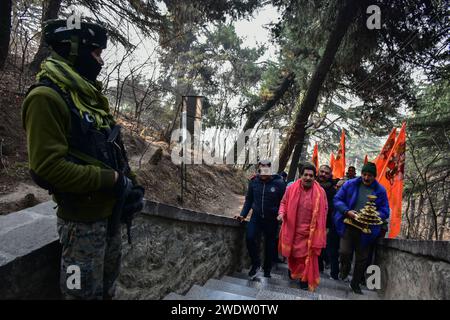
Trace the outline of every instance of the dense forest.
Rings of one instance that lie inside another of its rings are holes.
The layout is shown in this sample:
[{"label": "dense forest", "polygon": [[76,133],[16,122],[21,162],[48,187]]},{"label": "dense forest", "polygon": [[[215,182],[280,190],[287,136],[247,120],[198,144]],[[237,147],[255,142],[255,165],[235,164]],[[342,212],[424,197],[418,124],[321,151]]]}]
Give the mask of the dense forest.
[{"label": "dense forest", "polygon": [[[448,2],[443,0],[370,0],[215,0],[152,0],[148,1],[134,0],[3,0],[0,4],[0,94],[17,96],[14,107],[20,112],[20,103],[49,51],[41,37],[42,24],[48,19],[67,18],[76,13],[82,14],[83,21],[98,22],[107,28],[110,40],[104,55],[105,65],[100,76],[114,114],[127,120],[133,134],[169,144],[172,133],[179,125],[181,96],[204,96],[202,127],[210,132],[210,143],[233,146],[245,131],[261,129],[280,130],[278,170],[288,172],[290,179],[294,177],[298,162],[310,161],[314,144],[318,141],[321,163],[328,163],[331,151],[337,151],[342,128],[347,134],[347,165],[356,164],[358,171],[366,155],[373,160],[378,154],[390,130],[406,121],[407,129],[405,182],[403,196],[402,238],[450,240],[450,91]],[[265,42],[249,46],[239,34],[236,26],[239,21],[252,21],[264,10],[273,12],[273,20],[264,26],[270,34]],[[12,171],[14,159],[7,154],[14,142],[6,133],[4,120],[0,118],[0,168],[2,175]],[[373,28],[368,26],[373,13],[367,8],[374,5],[380,9],[380,26]],[[219,157],[224,159],[231,150],[219,149]],[[7,108],[4,101],[0,108]]]}]

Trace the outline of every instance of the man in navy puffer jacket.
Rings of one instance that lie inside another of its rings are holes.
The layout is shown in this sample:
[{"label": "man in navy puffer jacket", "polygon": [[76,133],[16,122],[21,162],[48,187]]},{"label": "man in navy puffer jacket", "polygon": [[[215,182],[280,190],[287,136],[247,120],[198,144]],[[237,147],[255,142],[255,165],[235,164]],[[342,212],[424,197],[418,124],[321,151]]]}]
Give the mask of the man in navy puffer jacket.
[{"label": "man in navy puffer jacket", "polygon": [[276,245],[276,236],[278,224],[277,217],[280,203],[283,197],[286,187],[284,180],[279,174],[272,175],[271,166],[270,161],[265,160],[258,162],[258,174],[250,180],[248,187],[245,203],[239,216],[234,217],[242,222],[247,216],[251,208],[252,210],[252,215],[247,227],[246,239],[247,247],[252,264],[249,274],[250,279],[254,279],[261,264],[259,253],[259,246],[261,234],[264,234],[265,243],[264,274],[265,277],[270,277],[273,257]]}]

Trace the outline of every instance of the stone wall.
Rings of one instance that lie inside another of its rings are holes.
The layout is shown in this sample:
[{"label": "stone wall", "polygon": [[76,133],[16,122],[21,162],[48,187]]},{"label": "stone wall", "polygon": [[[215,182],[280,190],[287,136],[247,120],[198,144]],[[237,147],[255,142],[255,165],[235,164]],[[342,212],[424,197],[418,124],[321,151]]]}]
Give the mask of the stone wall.
[{"label": "stone wall", "polygon": [[380,266],[381,272],[381,284],[382,286],[381,295],[383,299],[441,299],[446,300],[450,299],[450,242],[446,241],[424,241],[392,239],[384,239],[378,244],[376,259],[375,263]]},{"label": "stone wall", "polygon": [[59,274],[58,268],[60,259],[60,248],[56,228],[56,217],[53,202],[47,202],[36,206],[0,217],[0,299],[55,299],[59,298],[58,280]]},{"label": "stone wall", "polygon": [[219,277],[242,268],[246,255],[244,229],[238,222],[230,218],[186,210],[166,205],[147,202],[143,215],[139,217],[133,234],[136,239],[132,246],[124,244],[122,271],[118,282],[117,299],[160,299],[171,292],[183,294],[194,284],[204,284],[210,277]]},{"label": "stone wall", "polygon": [[[212,277],[218,277],[240,269],[243,263],[247,263],[244,234],[245,230],[238,222],[230,218],[205,213],[201,213],[166,205],[147,201],[142,214],[135,220],[132,232],[133,236],[133,244],[129,246],[123,229],[123,260],[122,271],[118,282],[117,299],[160,299],[170,292],[184,293],[194,284],[202,284]],[[56,230],[55,204],[50,201],[31,208],[0,217],[0,299],[59,299],[58,281],[59,273],[60,247]]]}]

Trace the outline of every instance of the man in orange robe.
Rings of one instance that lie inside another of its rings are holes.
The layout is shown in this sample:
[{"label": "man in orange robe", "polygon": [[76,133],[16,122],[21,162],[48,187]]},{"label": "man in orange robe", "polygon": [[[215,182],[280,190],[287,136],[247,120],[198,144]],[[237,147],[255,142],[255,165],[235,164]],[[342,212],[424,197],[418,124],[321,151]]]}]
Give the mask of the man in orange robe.
[{"label": "man in orange robe", "polygon": [[298,279],[300,282],[300,287],[305,290],[314,291],[319,284],[320,278],[318,259],[322,249],[326,247],[326,222],[328,207],[326,195],[324,190],[315,179],[316,173],[316,168],[311,164],[307,164],[302,167],[300,174],[301,178],[288,187],[281,202],[280,206],[278,219],[282,222],[279,244],[279,251],[281,251],[283,256],[288,258],[288,266],[292,279]]}]

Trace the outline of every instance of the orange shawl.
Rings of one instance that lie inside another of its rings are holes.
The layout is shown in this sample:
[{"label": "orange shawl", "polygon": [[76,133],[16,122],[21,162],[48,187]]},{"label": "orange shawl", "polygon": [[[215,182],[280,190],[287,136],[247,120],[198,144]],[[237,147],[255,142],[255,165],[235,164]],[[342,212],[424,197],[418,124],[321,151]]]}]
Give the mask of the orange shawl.
[{"label": "orange shawl", "polygon": [[[327,199],[325,192],[318,182],[314,181],[313,186],[313,209],[312,218],[309,231],[309,235],[307,243],[307,254],[305,264],[305,271],[302,277],[302,281],[313,280],[307,282],[311,284],[314,283],[318,284],[318,279],[310,279],[314,274],[314,263],[311,261],[313,256],[319,256],[320,250],[326,246],[326,222],[328,207]],[[300,194],[304,190],[300,179],[288,187],[281,202],[280,206],[279,213],[284,215],[283,223],[280,231],[279,242],[279,250],[285,258],[291,256],[296,227],[297,212]]]}]

